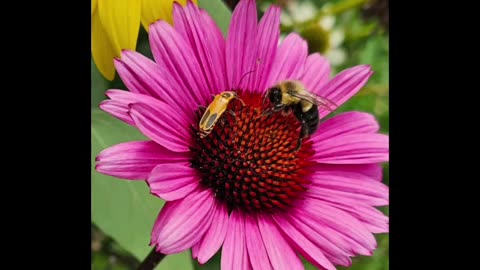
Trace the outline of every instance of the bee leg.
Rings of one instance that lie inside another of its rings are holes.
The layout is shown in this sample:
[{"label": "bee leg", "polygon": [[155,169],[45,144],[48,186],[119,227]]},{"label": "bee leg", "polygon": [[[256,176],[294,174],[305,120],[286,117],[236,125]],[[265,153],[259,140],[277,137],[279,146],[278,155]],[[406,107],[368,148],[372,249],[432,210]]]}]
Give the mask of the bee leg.
[{"label": "bee leg", "polygon": [[266,107],[265,106],[266,101],[267,101],[268,94],[269,93],[265,94],[262,102],[262,108]]},{"label": "bee leg", "polygon": [[295,151],[298,151],[300,148],[304,138],[308,136],[307,125],[305,121],[302,121],[301,131],[300,134]]},{"label": "bee leg", "polygon": [[270,115],[272,112],[272,111],[270,108],[265,110],[260,114],[261,115],[255,118],[257,119],[262,118],[262,117]]},{"label": "bee leg", "polygon": [[297,142],[296,149],[295,147],[295,152],[296,152],[300,149],[303,139],[304,138],[300,137],[299,138]]},{"label": "bee leg", "polygon": [[261,115],[261,117],[266,116],[267,116],[273,113],[273,110],[269,109],[268,109],[264,111],[263,111]]},{"label": "bee leg", "polygon": [[282,104],[278,104],[273,107],[273,111],[276,112],[283,110],[287,110],[291,107],[288,107]]}]

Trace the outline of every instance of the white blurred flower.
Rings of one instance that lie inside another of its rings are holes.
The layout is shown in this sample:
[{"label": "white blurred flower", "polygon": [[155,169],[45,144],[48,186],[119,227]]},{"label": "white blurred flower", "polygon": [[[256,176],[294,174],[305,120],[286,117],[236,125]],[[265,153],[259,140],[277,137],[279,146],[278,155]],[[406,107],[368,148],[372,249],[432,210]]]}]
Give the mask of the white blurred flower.
[{"label": "white blurred flower", "polygon": [[285,25],[291,25],[295,23],[303,22],[313,18],[317,9],[313,3],[308,1],[306,3],[305,1],[299,2],[294,1],[289,3],[282,11],[280,19],[280,22]]},{"label": "white blurred flower", "polygon": [[[288,3],[282,11],[280,19],[282,25],[289,27],[293,27],[293,31],[301,34],[309,43],[310,53],[317,51],[326,57],[327,57],[333,66],[337,66],[343,63],[346,59],[346,53],[342,46],[344,39],[344,31],[340,28],[335,26],[335,16],[323,16],[315,25],[308,25],[300,29],[298,26],[305,22],[313,19],[318,12],[318,8],[310,1],[293,1]],[[260,8],[265,11],[267,6],[262,5]],[[282,38],[286,35],[282,34]]]},{"label": "white blurred flower", "polygon": [[335,24],[335,17],[333,16],[323,16],[319,21],[319,25],[323,27],[325,29],[329,29],[329,30],[333,29],[333,28]]},{"label": "white blurred flower", "polygon": [[340,46],[343,44],[344,38],[344,32],[339,29],[335,29],[330,31],[330,45],[329,47],[324,54],[329,60],[333,66],[336,66],[342,64],[346,59],[346,53],[344,49]]}]

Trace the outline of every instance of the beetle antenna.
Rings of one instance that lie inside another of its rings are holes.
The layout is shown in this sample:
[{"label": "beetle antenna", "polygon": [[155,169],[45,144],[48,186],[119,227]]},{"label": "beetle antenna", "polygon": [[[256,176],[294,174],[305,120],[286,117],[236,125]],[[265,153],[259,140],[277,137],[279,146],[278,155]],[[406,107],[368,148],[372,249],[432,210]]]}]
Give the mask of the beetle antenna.
[{"label": "beetle antenna", "polygon": [[244,74],[241,78],[241,79],[238,84],[237,87],[240,87],[241,83],[246,76],[256,71],[256,69],[249,71]]}]

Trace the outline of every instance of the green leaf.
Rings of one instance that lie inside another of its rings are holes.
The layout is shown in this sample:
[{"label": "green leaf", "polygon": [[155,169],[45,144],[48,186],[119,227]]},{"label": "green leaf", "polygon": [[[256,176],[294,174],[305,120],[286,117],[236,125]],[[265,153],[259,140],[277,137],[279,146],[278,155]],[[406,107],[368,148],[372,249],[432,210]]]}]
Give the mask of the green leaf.
[{"label": "green leaf", "polygon": [[220,270],[221,268],[221,248],[210,260],[205,263],[206,264],[200,265],[195,259],[194,264],[194,269],[197,270]]},{"label": "green leaf", "polygon": [[232,15],[230,9],[220,0],[198,0],[198,4],[201,8],[205,9],[217,24],[225,36],[228,30],[229,25],[231,18]]},{"label": "green leaf", "polygon": [[388,85],[389,79],[389,41],[388,36],[384,36],[376,35],[378,36],[373,36],[367,40],[364,49],[360,51],[359,56],[359,63],[372,65],[372,68],[375,72],[370,81],[381,84]]},{"label": "green leaf", "polygon": [[[92,166],[92,221],[105,233],[114,239],[140,261],[144,259],[152,249],[149,245],[152,227],[164,201],[150,194],[148,187],[144,181],[132,181],[119,179],[101,174],[95,171],[95,158],[99,152],[106,148],[122,142],[141,140],[147,140],[139,131],[104,112],[97,109],[92,109],[92,124],[91,128],[92,144],[91,154]],[[183,269],[188,270],[193,268],[190,251],[186,251],[179,254],[169,255],[162,261],[156,269]]]},{"label": "green leaf", "polygon": [[93,254],[92,257],[93,257],[91,269],[94,270],[107,269],[109,266],[108,258],[106,255],[102,254]]}]

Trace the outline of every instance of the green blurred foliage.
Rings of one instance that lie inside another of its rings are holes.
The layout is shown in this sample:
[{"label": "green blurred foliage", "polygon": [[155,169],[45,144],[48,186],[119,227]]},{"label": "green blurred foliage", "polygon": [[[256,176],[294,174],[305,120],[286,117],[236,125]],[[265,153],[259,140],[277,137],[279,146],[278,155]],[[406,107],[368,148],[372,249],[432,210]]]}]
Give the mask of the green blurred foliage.
[{"label": "green blurred foliage", "polygon": [[[105,148],[120,142],[145,139],[138,131],[98,109],[99,103],[106,98],[104,93],[108,89],[127,89],[117,74],[112,82],[105,80],[99,73],[92,60],[91,71],[92,141],[92,269],[97,270],[109,269],[114,270],[134,269],[150,250],[149,243],[152,226],[157,215],[164,202],[149,193],[147,185],[142,181],[125,181],[97,173],[94,168],[96,155]],[[343,105],[333,115],[346,111],[356,110],[374,114],[380,123],[382,133],[388,134],[389,126],[389,40],[388,31],[375,16],[365,19],[362,15],[362,5],[335,15],[335,26],[344,30],[345,38],[341,46],[346,51],[347,57],[344,63],[333,68],[333,74],[352,66],[360,64],[370,64],[375,73],[364,88],[355,96]],[[338,267],[338,269],[369,270],[387,270],[389,266],[389,234],[376,235],[378,248],[371,257],[360,256],[353,259],[353,264],[350,268]],[[192,260],[190,250],[180,254],[167,256],[156,269],[194,269],[199,270],[220,269],[220,252],[204,265]],[[199,5],[207,10],[219,25],[225,35],[231,19],[231,12],[221,0],[199,0]],[[141,27],[137,47],[137,51],[153,60],[148,41],[148,34]],[[341,5],[345,0],[300,0],[314,2],[319,11],[326,5]],[[293,0],[257,0],[258,5],[265,2],[279,4]],[[384,182],[389,185],[389,176],[388,163],[384,167]],[[305,261],[305,269],[315,269],[315,268]],[[388,215],[388,206],[380,209]]]},{"label": "green blurred foliage", "polygon": [[224,3],[224,2],[216,0],[198,0],[198,3],[201,8],[205,9],[208,13],[215,21],[225,36],[227,33],[231,18],[231,12],[228,8]]},{"label": "green blurred foliage", "polygon": [[364,88],[360,90],[358,94],[345,103],[337,112],[356,110],[368,112],[374,114],[377,118],[381,127],[381,132],[388,134],[389,126],[389,37],[387,32],[375,21],[366,21],[362,18],[360,9],[354,9],[343,13],[338,16],[338,23],[345,31],[345,39],[344,46],[348,54],[347,61],[333,71],[338,72],[346,68],[356,65],[363,64],[370,64],[374,73]]},{"label": "green blurred foliage", "polygon": [[98,227],[92,224],[92,239],[91,243],[92,255],[92,269],[133,269],[139,264],[138,260],[129,253],[120,247],[118,243],[110,237],[106,236]]}]

